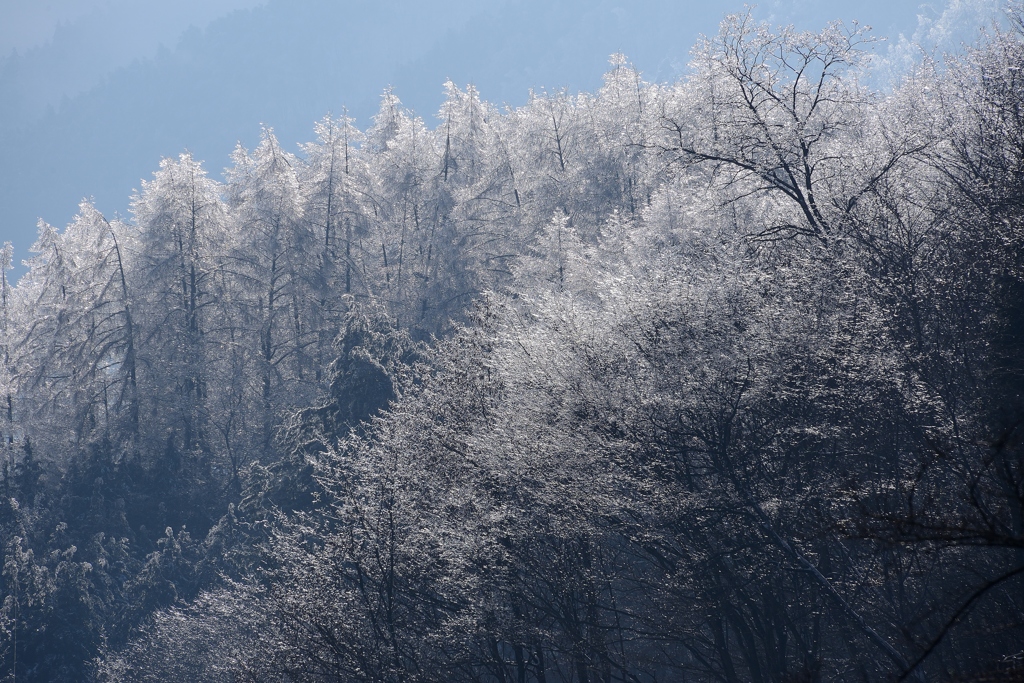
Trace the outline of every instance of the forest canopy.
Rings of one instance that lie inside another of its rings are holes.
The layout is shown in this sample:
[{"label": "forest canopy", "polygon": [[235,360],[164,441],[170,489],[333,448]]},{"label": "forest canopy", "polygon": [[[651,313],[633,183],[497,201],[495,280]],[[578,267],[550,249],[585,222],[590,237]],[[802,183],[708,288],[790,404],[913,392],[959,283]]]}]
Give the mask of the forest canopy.
[{"label": "forest canopy", "polygon": [[130,217],[105,217],[87,201],[63,231],[41,222],[28,273],[13,285],[9,245],[1,262],[0,676],[17,681],[725,682],[1022,680],[1024,663],[1024,20],[1017,4],[960,54],[920,62],[890,89],[871,86],[869,29],[836,22],[815,33],[772,27],[738,13],[695,47],[690,72],[675,84],[649,83],[618,54],[597,93],[535,92],[523,108],[500,108],[449,82],[433,129],[386,91],[370,128],[327,115],[297,154],[284,150],[268,127],[256,149],[237,148],[221,183],[187,152],[166,160],[132,197]]}]

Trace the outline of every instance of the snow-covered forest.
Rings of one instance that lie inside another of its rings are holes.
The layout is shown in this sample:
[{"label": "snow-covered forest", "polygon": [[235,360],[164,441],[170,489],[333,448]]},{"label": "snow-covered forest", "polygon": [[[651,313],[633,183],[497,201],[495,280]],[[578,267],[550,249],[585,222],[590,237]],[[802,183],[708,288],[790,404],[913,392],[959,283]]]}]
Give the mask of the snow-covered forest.
[{"label": "snow-covered forest", "polygon": [[27,275],[12,284],[9,245],[1,269],[0,676],[5,681],[306,681],[575,683],[1022,680],[1024,633],[1024,22],[1019,11],[954,57],[921,61],[891,88],[869,85],[870,30],[837,22],[814,34],[770,27],[739,13],[695,47],[689,75],[674,84],[651,84],[617,54],[598,93],[536,92],[522,108],[500,108],[451,83],[433,128],[386,92],[372,126],[361,131],[346,116],[322,118],[311,143],[287,152],[267,127],[258,148],[238,148],[221,184],[188,153],[165,161],[133,197],[130,217],[105,217],[86,201],[63,231],[42,223]]}]

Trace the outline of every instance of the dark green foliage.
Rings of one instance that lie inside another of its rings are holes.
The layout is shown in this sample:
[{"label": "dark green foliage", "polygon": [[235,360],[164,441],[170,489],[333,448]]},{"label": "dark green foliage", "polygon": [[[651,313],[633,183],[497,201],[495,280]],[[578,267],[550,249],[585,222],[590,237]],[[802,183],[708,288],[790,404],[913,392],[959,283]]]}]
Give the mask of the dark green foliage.
[{"label": "dark green foliage", "polygon": [[415,366],[427,359],[424,345],[413,342],[405,330],[399,329],[383,308],[376,304],[358,305],[353,302],[350,306],[335,344],[336,357],[327,370],[328,389],[325,398],[315,407],[298,411],[282,436],[289,452],[310,455],[321,451],[308,442],[301,443],[296,440],[318,434],[327,445],[346,436],[351,429],[359,429],[398,398],[401,385],[409,382]]}]

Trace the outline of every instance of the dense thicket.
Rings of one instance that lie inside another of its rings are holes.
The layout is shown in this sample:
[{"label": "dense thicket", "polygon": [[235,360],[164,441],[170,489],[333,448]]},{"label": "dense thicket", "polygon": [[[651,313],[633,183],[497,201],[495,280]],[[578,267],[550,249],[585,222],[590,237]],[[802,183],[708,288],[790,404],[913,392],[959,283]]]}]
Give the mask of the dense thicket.
[{"label": "dense thicket", "polygon": [[166,161],[133,198],[131,220],[107,220],[87,203],[63,233],[43,224],[28,275],[13,288],[3,279],[3,567],[0,651],[10,680],[421,681],[650,681],[1019,680],[1024,624],[1024,27],[1012,12],[1010,24],[942,65],[924,63],[891,92],[864,86],[867,32],[837,23],[816,34],[769,28],[737,15],[695,49],[690,76],[670,86],[647,83],[618,55],[598,94],[537,93],[524,108],[502,111],[449,83],[437,128],[429,129],[387,92],[370,130],[326,117],[298,156],[283,151],[269,129],[256,150],[238,149],[221,185],[187,154]]}]

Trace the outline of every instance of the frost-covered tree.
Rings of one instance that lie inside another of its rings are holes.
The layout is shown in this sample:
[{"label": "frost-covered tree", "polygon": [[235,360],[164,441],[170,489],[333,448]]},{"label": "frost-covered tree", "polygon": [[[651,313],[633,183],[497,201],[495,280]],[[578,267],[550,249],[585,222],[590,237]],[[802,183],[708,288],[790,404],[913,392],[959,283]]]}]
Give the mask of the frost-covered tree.
[{"label": "frost-covered tree", "polygon": [[[109,223],[89,202],[83,202],[78,213],[63,235],[43,223],[25,286],[19,286],[21,315],[30,316],[20,336],[16,365],[23,386],[25,410],[38,416],[49,415],[69,428],[77,445],[101,434],[116,440],[136,438],[138,431],[138,396],[136,358],[137,334],[125,271],[124,256],[118,240],[119,225]],[[47,385],[45,401],[32,388]],[[63,441],[69,434],[47,436]]]},{"label": "frost-covered tree", "polygon": [[13,312],[13,287],[9,280],[9,272],[12,268],[13,247],[10,242],[5,242],[0,253],[0,336],[3,340],[0,346],[0,387],[3,397],[3,426],[0,430],[0,434],[5,450],[3,460],[6,467],[9,463],[10,457],[6,449],[13,444],[14,437],[13,406],[15,388],[13,384],[13,374],[11,364],[12,341],[11,337],[14,331],[12,316]]},{"label": "frost-covered tree", "polygon": [[360,250],[362,236],[367,233],[367,198],[368,172],[359,148],[364,137],[348,116],[336,120],[327,117],[316,124],[317,142],[303,146],[305,157],[299,172],[300,187],[304,194],[304,218],[314,226],[317,241],[321,243],[318,273],[313,283],[317,303],[312,321],[317,336],[314,364],[318,380],[329,360],[330,347],[345,312],[342,295],[366,294],[365,274],[361,266],[366,256]]},{"label": "frost-covered tree", "polygon": [[[834,23],[818,34],[799,32],[790,27],[774,33],[767,24],[756,22],[749,13],[728,16],[717,36],[705,39],[694,52],[693,73],[666,95],[661,120],[661,147],[680,162],[702,164],[713,177],[740,196],[759,195],[779,202],[769,213],[773,221],[751,233],[767,239],[804,234],[824,239],[847,228],[848,215],[856,209],[860,200],[877,186],[900,160],[921,149],[910,140],[889,136],[876,118],[874,96],[858,82],[870,40],[864,27]],[[862,152],[851,160],[844,152],[855,146]]]},{"label": "frost-covered tree", "polygon": [[166,158],[152,180],[143,182],[141,191],[133,198],[132,211],[138,233],[136,237],[138,253],[135,271],[137,298],[145,303],[145,317],[140,319],[144,344],[140,349],[148,371],[150,399],[161,424],[175,430],[174,446],[184,452],[209,449],[209,369],[212,359],[210,350],[217,345],[215,326],[222,324],[219,288],[223,265],[226,215],[217,183],[207,177],[200,163],[186,153],[177,160]]},{"label": "frost-covered tree", "polygon": [[241,309],[247,349],[260,386],[253,407],[258,406],[263,449],[270,447],[278,412],[283,405],[294,405],[299,396],[310,396],[309,387],[316,378],[310,367],[309,351],[316,338],[311,334],[310,307],[315,299],[310,289],[315,273],[315,235],[310,225],[302,219],[302,199],[298,183],[298,163],[293,155],[284,151],[271,130],[265,128],[260,145],[251,153],[238,146],[233,156],[234,164],[228,174],[229,203],[235,222],[231,258],[235,275],[240,285],[235,305]]}]

